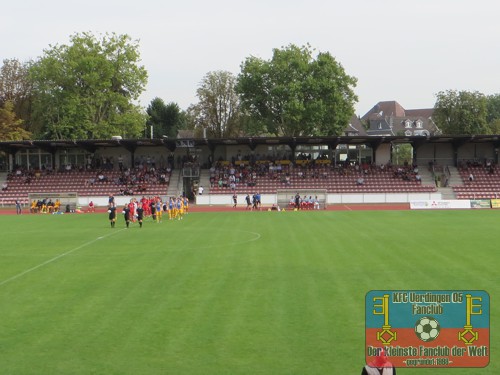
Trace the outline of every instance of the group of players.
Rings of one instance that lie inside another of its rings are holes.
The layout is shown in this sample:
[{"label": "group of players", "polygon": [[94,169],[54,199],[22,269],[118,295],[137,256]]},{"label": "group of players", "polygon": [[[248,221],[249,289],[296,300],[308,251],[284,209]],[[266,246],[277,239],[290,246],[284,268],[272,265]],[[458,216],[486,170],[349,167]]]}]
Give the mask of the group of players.
[{"label": "group of players", "polygon": [[50,199],[44,199],[42,200],[32,200],[31,204],[30,205],[30,212],[33,213],[52,213],[59,212],[61,203],[59,199],[58,199],[54,202]]},{"label": "group of players", "polygon": [[290,198],[289,205],[288,203],[289,208],[305,210],[309,210],[311,209],[318,210],[320,209],[320,205],[318,197],[312,198],[312,196],[307,197],[305,194],[303,198],[302,198],[298,192],[295,196]]},{"label": "group of players", "polygon": [[[142,229],[144,218],[151,217],[154,222],[161,223],[164,215],[168,217],[169,220],[182,220],[185,214],[187,214],[189,210],[189,201],[187,197],[170,197],[164,203],[159,196],[147,198],[143,196],[139,201],[135,198],[131,198],[129,203],[125,204],[122,210],[126,227],[129,228],[130,224],[137,222]],[[108,204],[108,209],[109,219],[111,227],[115,227],[117,215],[117,207],[115,203],[114,196],[110,194]]]}]

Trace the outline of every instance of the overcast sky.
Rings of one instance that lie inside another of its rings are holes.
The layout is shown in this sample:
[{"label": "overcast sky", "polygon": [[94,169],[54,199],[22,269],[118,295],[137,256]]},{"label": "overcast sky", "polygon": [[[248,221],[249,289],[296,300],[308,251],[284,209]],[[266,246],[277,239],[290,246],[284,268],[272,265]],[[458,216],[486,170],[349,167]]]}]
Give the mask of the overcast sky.
[{"label": "overcast sky", "polygon": [[146,107],[153,98],[160,97],[166,102],[176,102],[183,110],[196,101],[196,89],[203,76],[210,71],[227,70],[237,75],[245,58],[255,56],[269,60],[273,49],[292,44],[301,46],[309,43],[316,51],[329,52],[344,68],[346,73],[358,79],[356,114],[363,115],[379,101],[396,100],[406,109],[434,107],[436,93],[450,89],[478,91],[488,95],[500,93],[500,0],[306,0],[255,0],[251,1],[225,0],[163,0],[88,0],[76,2],[71,0],[7,0],[0,7],[0,59],[15,58],[24,61],[37,58],[51,45],[69,43],[69,36],[78,32],[126,34],[139,41],[142,62],[149,74],[148,84],[141,98],[141,104]]}]

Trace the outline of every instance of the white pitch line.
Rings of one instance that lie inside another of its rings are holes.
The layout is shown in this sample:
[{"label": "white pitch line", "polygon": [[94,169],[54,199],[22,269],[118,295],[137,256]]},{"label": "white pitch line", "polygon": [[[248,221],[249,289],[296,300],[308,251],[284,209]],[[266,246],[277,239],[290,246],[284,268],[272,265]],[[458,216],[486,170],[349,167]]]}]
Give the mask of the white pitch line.
[{"label": "white pitch line", "polygon": [[0,286],[2,286],[31,272],[53,262],[63,257],[92,244],[97,241],[103,239],[112,235],[121,232],[127,228],[124,228],[117,231],[114,231],[104,236],[97,237],[97,238],[81,245],[75,248],[65,252],[42,263],[29,269],[0,282]]}]

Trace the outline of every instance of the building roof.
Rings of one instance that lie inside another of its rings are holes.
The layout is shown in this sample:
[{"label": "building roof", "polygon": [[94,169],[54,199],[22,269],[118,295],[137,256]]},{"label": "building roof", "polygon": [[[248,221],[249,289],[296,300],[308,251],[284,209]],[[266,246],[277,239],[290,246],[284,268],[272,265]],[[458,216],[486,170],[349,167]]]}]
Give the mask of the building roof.
[{"label": "building roof", "polygon": [[430,118],[431,118],[434,112],[434,108],[427,108],[425,109],[409,109],[405,110],[405,116],[413,117]]},{"label": "building roof", "polygon": [[432,117],[435,108],[413,109],[406,109],[396,101],[380,101],[360,119],[365,120],[375,119],[383,117],[415,117],[428,118]]},{"label": "building roof", "polygon": [[345,129],[344,131],[344,135],[349,136],[366,136],[367,134],[365,129],[360,119],[355,115],[353,115],[350,120],[348,125]]},{"label": "building roof", "polygon": [[398,102],[394,101],[382,101],[377,103],[374,107],[363,116],[362,115],[361,120],[377,119],[375,118],[379,117],[393,116],[400,117],[405,117],[405,110]]},{"label": "building roof", "polygon": [[407,136],[420,135],[418,136],[437,135],[441,134],[440,130],[432,120],[432,116],[434,109],[430,108],[424,109],[412,109],[406,110],[397,101],[383,101],[378,103],[361,118],[369,124],[367,134],[374,136],[388,136],[403,135]]}]

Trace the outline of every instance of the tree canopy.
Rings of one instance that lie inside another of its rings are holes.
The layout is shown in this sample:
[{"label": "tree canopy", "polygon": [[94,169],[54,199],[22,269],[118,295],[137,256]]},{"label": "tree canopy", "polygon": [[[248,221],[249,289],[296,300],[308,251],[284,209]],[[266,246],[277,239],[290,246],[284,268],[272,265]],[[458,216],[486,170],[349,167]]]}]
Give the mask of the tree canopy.
[{"label": "tree canopy", "polygon": [[265,124],[269,133],[279,136],[297,136],[338,135],[342,133],[354,113],[354,104],[358,101],[353,89],[356,85],[357,79],[346,74],[343,67],[327,52],[320,52],[314,59],[313,52],[309,46],[298,47],[293,44],[281,49],[274,49],[272,58],[268,61],[252,56],[246,59],[242,64],[236,87],[237,91],[240,95],[244,110],[252,116],[257,122]]},{"label": "tree canopy", "polygon": [[487,123],[487,101],[486,96],[478,92],[447,90],[449,91],[437,93],[437,100],[434,109],[433,118],[436,124],[443,132],[443,134],[456,135],[465,135],[488,134],[490,133]]},{"label": "tree canopy", "polygon": [[176,103],[165,104],[161,98],[156,97],[150,103],[146,111],[149,117],[147,122],[148,128],[152,126],[153,134],[153,138],[160,138],[164,136],[171,137],[176,137],[178,129],[184,128],[184,114]]},{"label": "tree canopy", "polygon": [[57,45],[45,50],[43,56],[30,67],[30,75],[34,90],[34,116],[42,125],[42,137],[51,139],[104,138],[114,135],[121,135],[127,137],[135,137],[141,135],[145,126],[146,114],[134,102],[144,90],[147,80],[147,73],[144,67],[138,65],[140,60],[137,41],[132,41],[128,35],[107,34],[99,38],[89,33],[71,35],[69,45]]},{"label": "tree canopy", "polygon": [[0,108],[0,141],[5,141],[20,140],[29,139],[31,135],[30,132],[25,130],[22,126],[22,120],[17,118],[13,108],[15,107],[11,101],[6,101]]},{"label": "tree canopy", "polygon": [[236,78],[232,73],[225,71],[214,71],[206,74],[203,78],[197,90],[198,103],[189,108],[190,120],[195,123],[190,126],[195,129],[199,133],[205,128],[207,136],[218,138],[236,136],[239,132],[239,120],[240,114],[239,105],[239,99],[235,90]]},{"label": "tree canopy", "polygon": [[5,59],[0,69],[0,106],[2,106],[8,101],[12,103],[14,112],[15,112],[17,117],[23,121],[23,126],[31,129],[32,131],[35,128],[31,121],[32,85],[29,76],[29,67],[32,62],[27,62],[23,63],[16,59]]}]

